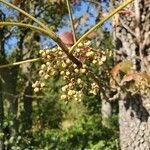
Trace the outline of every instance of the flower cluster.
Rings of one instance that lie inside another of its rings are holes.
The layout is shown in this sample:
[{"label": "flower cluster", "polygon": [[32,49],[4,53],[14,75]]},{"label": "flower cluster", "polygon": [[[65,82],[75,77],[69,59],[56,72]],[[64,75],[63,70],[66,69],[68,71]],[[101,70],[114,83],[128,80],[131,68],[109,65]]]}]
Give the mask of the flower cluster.
[{"label": "flower cluster", "polygon": [[96,67],[98,71],[98,69],[106,60],[108,55],[111,56],[111,51],[107,50],[103,51],[104,50],[95,50],[92,46],[91,41],[87,41],[83,43],[79,43],[78,46],[73,53],[73,56],[77,58],[82,64],[82,67],[79,68],[77,65],[72,62],[62,50],[61,48],[57,46],[57,47],[50,49],[44,49],[39,51],[40,54],[43,59],[44,63],[41,66],[39,72],[40,80],[35,82],[33,86],[35,92],[38,92],[45,86],[44,81],[52,77],[57,75],[61,75],[63,79],[64,79],[66,84],[62,87],[62,92],[61,99],[64,100],[69,100],[74,99],[81,102],[83,95],[82,93],[85,88],[90,88],[90,93],[96,95],[99,89],[96,82],[92,83],[87,83],[85,78],[89,77],[88,71],[94,71]]}]

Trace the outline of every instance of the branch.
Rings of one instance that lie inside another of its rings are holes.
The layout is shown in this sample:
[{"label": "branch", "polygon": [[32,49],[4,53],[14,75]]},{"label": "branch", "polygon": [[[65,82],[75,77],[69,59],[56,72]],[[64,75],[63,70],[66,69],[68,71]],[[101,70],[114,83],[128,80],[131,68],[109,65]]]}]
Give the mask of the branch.
[{"label": "branch", "polygon": [[30,59],[26,60],[13,63],[10,64],[0,65],[0,69],[9,67],[13,67],[18,65],[26,63],[35,62],[41,60],[40,58],[36,58],[34,59]]},{"label": "branch", "polygon": [[72,31],[73,32],[74,44],[77,40],[75,31],[74,22],[73,24],[73,19],[71,7],[69,1],[70,0],[66,0],[68,11],[70,19]]},{"label": "branch", "polygon": [[0,22],[0,26],[17,26],[21,27],[30,28],[30,29],[38,31],[45,34],[49,36],[54,40],[56,40],[52,38],[54,37],[50,35],[46,30],[39,27],[28,24],[23,23],[11,22]]},{"label": "branch", "polygon": [[3,94],[14,97],[14,98],[18,98],[23,96],[36,99],[43,99],[44,97],[44,96],[30,95],[25,94],[24,96],[24,93],[18,94],[13,94],[8,92],[4,92],[0,91],[1,94]]},{"label": "branch", "polygon": [[80,38],[71,48],[70,51],[71,52],[76,48],[78,44],[84,40],[87,36],[97,28],[103,24],[103,23],[109,19],[119,11],[125,7],[133,1],[134,0],[128,0],[122,4],[117,8],[110,13],[109,15],[104,18],[94,26]]}]

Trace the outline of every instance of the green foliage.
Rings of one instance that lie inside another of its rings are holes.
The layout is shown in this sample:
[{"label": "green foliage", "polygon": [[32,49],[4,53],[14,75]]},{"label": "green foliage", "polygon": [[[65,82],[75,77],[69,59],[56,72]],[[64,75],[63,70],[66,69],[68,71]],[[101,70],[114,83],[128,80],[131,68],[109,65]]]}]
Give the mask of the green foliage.
[{"label": "green foliage", "polygon": [[[34,124],[39,126],[40,123],[40,128],[58,128],[59,126],[59,124],[63,118],[63,112],[65,112],[65,111],[62,104],[59,100],[59,96],[58,92],[60,87],[63,83],[60,79],[59,81],[59,76],[49,81],[47,85],[49,88],[46,89],[43,95],[43,98],[38,101],[34,102],[34,106],[33,117]],[[38,125],[37,123],[38,121]]]},{"label": "green foliage", "polygon": [[42,131],[36,140],[36,145],[38,145],[38,148],[45,149],[55,149],[60,150],[71,149],[75,150],[86,149],[98,150],[96,149],[102,150],[107,149],[111,150],[115,150],[117,145],[116,146],[117,133],[115,130],[109,129],[103,126],[101,122],[101,119],[98,113],[94,115],[86,115],[82,117],[82,119],[75,123],[75,125],[70,128],[62,130],[63,129],[58,129],[46,130]]}]

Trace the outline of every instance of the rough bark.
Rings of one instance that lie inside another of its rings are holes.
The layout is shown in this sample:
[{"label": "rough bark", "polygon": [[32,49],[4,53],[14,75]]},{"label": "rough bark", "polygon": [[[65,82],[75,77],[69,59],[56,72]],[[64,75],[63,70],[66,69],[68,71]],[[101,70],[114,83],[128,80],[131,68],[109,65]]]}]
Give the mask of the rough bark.
[{"label": "rough bark", "polygon": [[120,127],[120,141],[121,149],[124,150],[149,150],[150,148],[150,110],[147,110],[143,105],[143,100],[145,101],[147,97],[147,101],[148,100],[150,99],[150,95],[142,98],[140,95],[137,95],[133,97],[130,96],[132,95],[128,95],[124,100],[120,100],[119,103],[119,113],[120,121],[119,119]]},{"label": "rough bark", "polygon": [[[116,19],[113,25],[114,29],[114,36],[116,44],[116,48],[120,54],[116,58],[117,63],[119,60],[130,59],[134,64],[134,71],[145,71],[149,73],[149,67],[150,63],[148,59],[150,52],[150,1],[148,0],[136,1],[126,8],[134,12],[135,12],[135,16],[127,16],[120,14],[114,19]],[[133,96],[129,94],[122,93],[120,98],[119,105],[119,109],[120,137],[120,145],[122,150],[150,150],[150,106],[149,108],[150,102],[150,93],[144,94],[139,92],[137,95]],[[122,1],[120,0],[120,4]]]}]

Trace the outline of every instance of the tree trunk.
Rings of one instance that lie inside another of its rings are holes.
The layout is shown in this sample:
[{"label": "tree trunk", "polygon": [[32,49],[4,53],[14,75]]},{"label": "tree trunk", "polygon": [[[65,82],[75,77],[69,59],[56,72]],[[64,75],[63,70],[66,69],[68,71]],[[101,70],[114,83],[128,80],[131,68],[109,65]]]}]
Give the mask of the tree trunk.
[{"label": "tree trunk", "polygon": [[16,96],[17,81],[18,71],[19,67],[17,66],[18,67],[14,67],[10,69],[8,68],[4,69],[3,73],[4,85],[4,91],[6,94],[6,99],[8,100],[9,104],[8,112],[9,118],[12,122],[12,123],[9,128],[10,132],[10,136],[13,136],[17,134],[18,126],[17,116],[18,108],[18,98]]},{"label": "tree trunk", "polygon": [[32,93],[33,89],[32,91],[32,86],[30,81],[27,81],[25,86],[24,97],[23,95],[24,109],[23,117],[23,121],[22,125],[23,123],[22,132],[26,135],[27,133],[28,137],[32,136],[30,135],[31,131],[30,131],[32,127],[32,120],[31,116],[32,112],[32,97],[33,91]]},{"label": "tree trunk", "polygon": [[[150,148],[150,110],[147,110],[143,105],[143,101],[145,101],[145,100],[144,96],[143,98],[139,95],[135,95],[137,96],[131,97],[132,96],[127,97],[123,100],[120,100],[119,103],[119,111],[120,135],[120,141],[121,149],[124,150],[149,150]],[[148,96],[147,95],[147,100],[149,100],[150,98],[150,93],[148,98]]]},{"label": "tree trunk", "polygon": [[[116,58],[116,61],[127,59],[132,60],[134,67],[133,67],[135,71],[145,71],[149,73],[149,66],[150,64],[148,59],[150,52],[150,1],[146,0],[138,1],[136,0],[125,9],[135,13],[129,15],[121,13],[121,12],[113,17],[114,36],[116,45],[116,49],[119,50],[119,54]],[[120,133],[120,145],[122,150],[150,150],[150,97],[150,93],[144,94],[140,92],[134,96],[128,94],[122,93],[120,98],[119,105],[119,113]],[[117,3],[119,2],[114,2]]]}]

